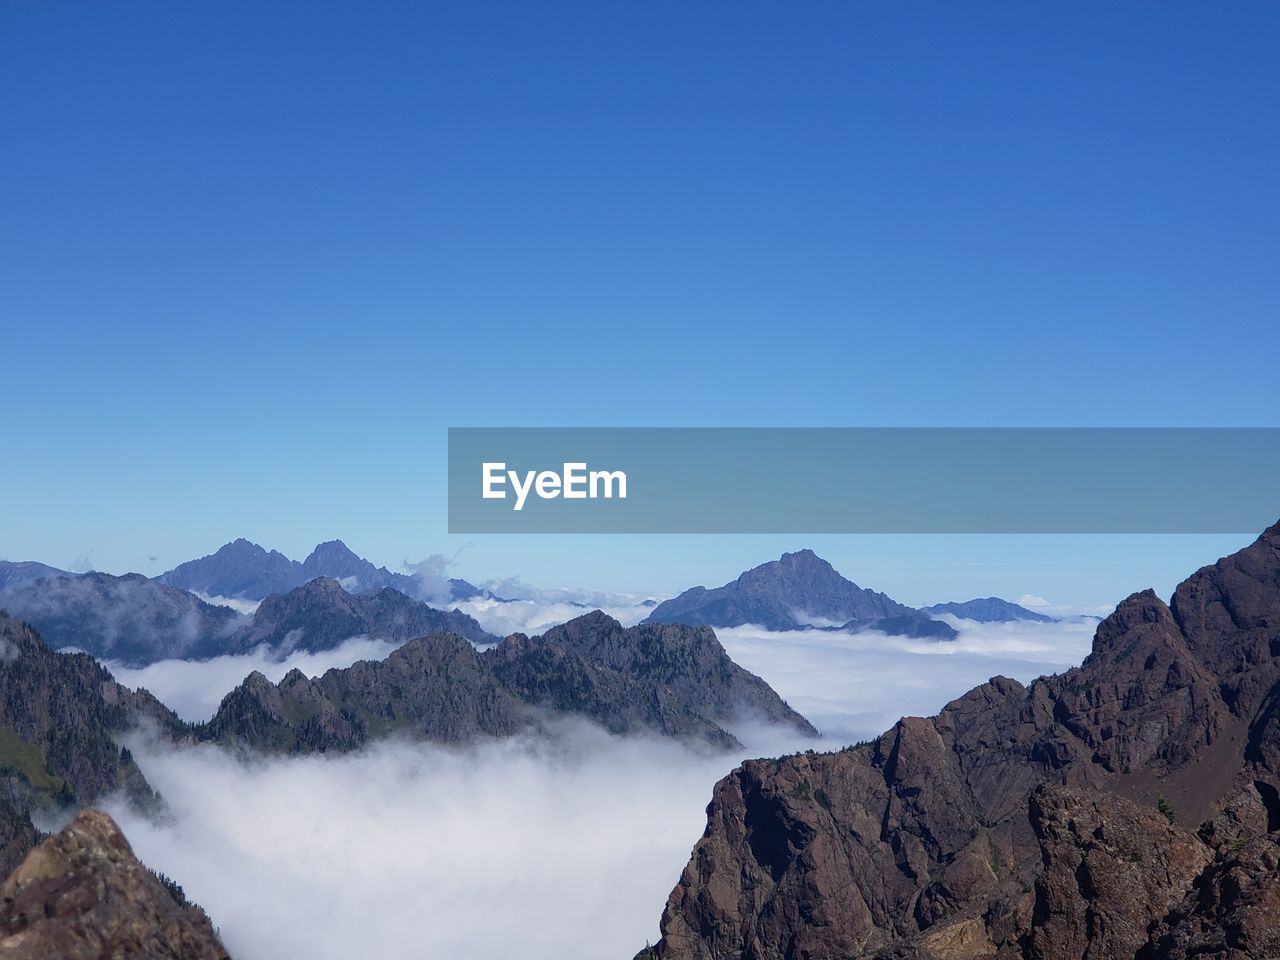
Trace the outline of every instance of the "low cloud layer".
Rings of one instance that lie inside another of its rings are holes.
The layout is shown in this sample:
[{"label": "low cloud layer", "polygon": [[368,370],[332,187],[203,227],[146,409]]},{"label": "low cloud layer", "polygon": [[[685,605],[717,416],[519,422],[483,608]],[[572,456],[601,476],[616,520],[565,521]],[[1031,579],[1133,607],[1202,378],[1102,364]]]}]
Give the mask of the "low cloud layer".
[{"label": "low cloud layer", "polygon": [[[210,911],[232,955],[243,960],[441,957],[583,960],[629,956],[656,936],[659,913],[703,828],[712,785],[741,758],[698,751],[665,740],[613,737],[585,724],[572,724],[552,741],[517,738],[458,749],[385,741],[352,756],[281,758],[244,763],[213,747],[175,749],[135,742],[132,749],[148,778],[165,795],[174,817],[162,824],[143,819],[118,803],[108,806],[144,862],[178,879],[190,896]],[[792,735],[784,741],[756,742],[747,753],[779,753],[805,746]]]},{"label": "low cloud layer", "polygon": [[[828,736],[813,745],[786,731],[736,730],[747,749],[720,755],[658,738],[613,736],[583,722],[563,722],[552,739],[524,737],[454,748],[395,740],[378,742],[353,755],[240,760],[211,745],[176,749],[137,738],[130,744],[146,775],[168,801],[172,818],[148,821],[117,803],[109,805],[144,862],[176,878],[212,915],[237,960],[300,956],[321,960],[366,956],[400,958],[445,956],[566,960],[627,957],[655,937],[662,907],[703,827],[713,785],[745,756],[777,755],[808,747],[829,748],[877,735],[904,714],[927,714],[996,673],[1025,681],[1072,666],[1089,651],[1094,623],[981,624],[949,618],[961,635],[951,643],[811,630],[771,633],[748,627],[716,631],[734,660],[762,676]],[[395,645],[357,639],[324,654],[295,656],[284,662],[233,656],[200,664],[171,663],[118,673],[125,682],[148,685],[186,717],[207,717],[223,693],[255,667],[276,678],[295,665],[310,674],[363,657],[383,656]]]},{"label": "low cloud layer", "polygon": [[347,667],[358,660],[383,660],[401,643],[356,636],[335,648],[318,652],[294,651],[283,659],[275,659],[265,645],[243,655],[227,655],[204,661],[166,660],[138,668],[127,667],[107,661],[106,665],[119,682],[133,688],[144,687],[185,720],[199,723],[212,717],[223,697],[256,669],[275,682],[296,667],[309,676],[317,676],[334,667]]},{"label": "low cloud layer", "polygon": [[497,600],[486,598],[479,598],[450,605],[455,609],[472,616],[487,631],[498,636],[519,632],[532,635],[543,632],[550,627],[583,615],[595,609],[600,609],[627,627],[640,622],[651,612],[652,607],[642,605],[640,598],[612,595],[594,597],[597,602],[589,604],[557,597],[554,592],[549,596],[528,597],[521,599]]},{"label": "low cloud layer", "polygon": [[961,633],[957,640],[943,642],[890,636],[873,632],[853,634],[812,630],[773,633],[749,626],[715,631],[733,660],[767,680],[782,697],[829,737],[852,742],[877,736],[904,715],[932,715],[944,704],[995,675],[1005,675],[1024,682],[1077,665],[1090,650],[1096,623],[1089,621],[1041,623],[981,623],[944,616]]}]

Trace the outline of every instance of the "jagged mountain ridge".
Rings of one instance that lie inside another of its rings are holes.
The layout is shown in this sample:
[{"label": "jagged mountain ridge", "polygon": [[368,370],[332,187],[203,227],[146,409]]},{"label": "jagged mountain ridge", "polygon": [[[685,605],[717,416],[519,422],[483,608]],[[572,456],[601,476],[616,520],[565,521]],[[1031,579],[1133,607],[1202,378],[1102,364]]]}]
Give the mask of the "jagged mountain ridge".
[{"label": "jagged mountain ridge", "polygon": [[431,595],[423,595],[424,584],[419,577],[393,572],[358,556],[339,539],[319,543],[303,561],[298,562],[275,550],[267,550],[243,537],[219,547],[213,554],[183,563],[155,578],[163,583],[209,596],[260,601],[272,594],[285,593],[319,577],[334,578],[350,592],[358,594],[390,587],[412,597],[428,600],[466,600],[483,594],[475,585],[457,578],[431,585]]},{"label": "jagged mountain ridge", "polygon": [[712,960],[848,957],[1029,960],[1085,958],[1262,960],[1280,955],[1280,616],[1280,528],[1277,524],[1246,549],[1199,571],[1178,587],[1168,606],[1148,590],[1132,596],[1098,627],[1092,653],[1079,668],[1029,685],[998,677],[953,702],[932,719],[906,718],[874,742],[837,752],[746,762],[716,786],[706,828],[664,910],[658,958]]},{"label": "jagged mountain ridge", "polygon": [[863,588],[841,576],[827,561],[807,549],[794,552],[746,571],[733,581],[716,588],[694,587],[658,605],[644,621],[654,623],[683,623],[729,628],[751,623],[774,631],[805,629],[818,620],[845,630],[876,630],[898,635],[952,640],[957,634],[954,628],[876,591]]},{"label": "jagged mountain ridge", "polygon": [[921,607],[921,612],[931,615],[949,614],[959,618],[988,623],[1024,621],[1035,622],[1054,622],[1055,618],[1029,609],[1018,604],[1007,601],[997,597],[986,597],[960,602],[947,602]]},{"label": "jagged mountain ridge", "polygon": [[479,735],[504,736],[535,725],[546,716],[578,715],[617,733],[648,731],[683,739],[700,739],[719,746],[737,746],[736,738],[725,727],[744,717],[786,724],[809,736],[817,733],[764,682],[732,662],[710,629],[676,625],[647,625],[625,628],[598,610],[533,638],[516,633],[483,653],[456,635],[437,634],[412,640],[380,662],[363,662],[310,679],[295,670],[274,685],[257,672],[225,697],[214,719],[197,730],[201,738],[273,751],[302,752],[350,749],[391,731],[443,742],[459,742]]}]

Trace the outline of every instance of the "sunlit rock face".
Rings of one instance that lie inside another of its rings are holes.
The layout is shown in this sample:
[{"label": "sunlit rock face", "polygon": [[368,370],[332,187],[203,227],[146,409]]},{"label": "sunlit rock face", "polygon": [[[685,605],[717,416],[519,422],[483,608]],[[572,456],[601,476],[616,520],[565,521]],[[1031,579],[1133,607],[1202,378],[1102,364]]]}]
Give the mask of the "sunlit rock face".
[{"label": "sunlit rock face", "polygon": [[137,860],[120,830],[107,814],[91,809],[82,811],[66,828],[38,845],[0,886],[0,956],[10,960],[99,960],[110,957],[127,957],[133,960],[229,960],[204,911],[186,901],[178,887],[148,870]]},{"label": "sunlit rock face", "polygon": [[1092,653],[1079,668],[1026,686],[998,677],[953,702],[932,719],[906,718],[878,739],[837,753],[750,761],[719,782],[705,831],[666,906],[657,955],[668,960],[807,957],[1066,958],[1261,958],[1279,955],[1280,822],[1280,529],[1277,524],[1246,549],[1192,575],[1166,604],[1149,591],[1133,595],[1098,627]]}]

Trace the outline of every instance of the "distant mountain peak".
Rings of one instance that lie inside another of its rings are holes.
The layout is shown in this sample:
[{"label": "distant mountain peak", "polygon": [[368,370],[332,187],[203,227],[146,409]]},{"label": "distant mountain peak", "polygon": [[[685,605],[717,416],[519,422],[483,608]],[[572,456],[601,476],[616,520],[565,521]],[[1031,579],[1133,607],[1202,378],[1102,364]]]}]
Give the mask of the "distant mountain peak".
[{"label": "distant mountain peak", "polygon": [[959,618],[981,622],[1011,622],[1015,621],[1052,622],[1055,618],[1029,609],[1020,605],[995,597],[984,597],[961,602],[948,602],[920,608],[922,612],[932,615],[949,614]]},{"label": "distant mountain peak", "polygon": [[904,605],[879,592],[866,589],[841,575],[832,564],[808,548],[794,551],[745,571],[735,580],[713,589],[698,586],[656,606],[645,623],[684,623],[725,628],[753,624],[775,631],[802,629],[816,622],[855,630],[874,629],[901,635],[953,638],[957,633],[951,626]]},{"label": "distant mountain peak", "polygon": [[309,561],[317,560],[321,558],[351,560],[366,562],[352,551],[340,538],[318,543],[304,561],[304,565]]}]

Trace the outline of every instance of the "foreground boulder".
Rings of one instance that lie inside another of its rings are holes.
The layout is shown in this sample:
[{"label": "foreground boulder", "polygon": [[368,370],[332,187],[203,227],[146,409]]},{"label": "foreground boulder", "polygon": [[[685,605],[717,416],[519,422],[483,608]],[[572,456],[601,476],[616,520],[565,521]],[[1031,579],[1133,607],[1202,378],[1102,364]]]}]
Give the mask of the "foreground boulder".
[{"label": "foreground boulder", "polygon": [[38,845],[0,887],[0,958],[7,960],[116,960],[230,960],[206,915],[199,908],[185,902],[177,888],[166,884],[138,861],[116,824],[104,813],[91,809],[82,811],[65,829]]}]

